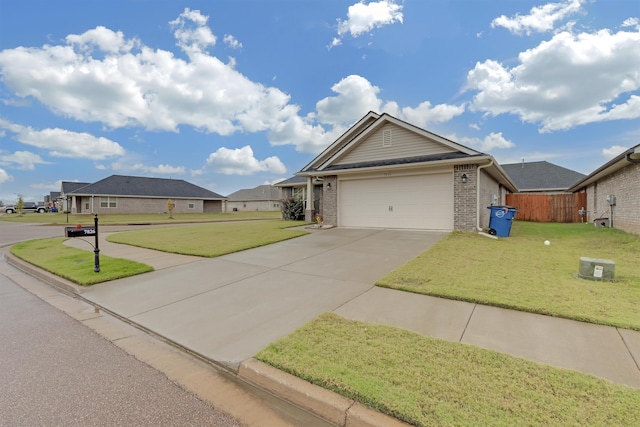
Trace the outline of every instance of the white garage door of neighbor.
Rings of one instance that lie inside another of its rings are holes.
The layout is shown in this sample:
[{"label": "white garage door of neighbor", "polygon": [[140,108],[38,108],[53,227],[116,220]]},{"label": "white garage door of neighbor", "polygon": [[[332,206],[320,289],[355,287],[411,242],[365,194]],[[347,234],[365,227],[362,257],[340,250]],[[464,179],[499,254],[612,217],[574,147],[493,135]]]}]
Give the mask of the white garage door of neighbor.
[{"label": "white garage door of neighbor", "polygon": [[339,226],[386,228],[407,228],[441,230],[453,230],[453,178],[451,172],[435,174],[352,180],[339,180],[338,221]]}]

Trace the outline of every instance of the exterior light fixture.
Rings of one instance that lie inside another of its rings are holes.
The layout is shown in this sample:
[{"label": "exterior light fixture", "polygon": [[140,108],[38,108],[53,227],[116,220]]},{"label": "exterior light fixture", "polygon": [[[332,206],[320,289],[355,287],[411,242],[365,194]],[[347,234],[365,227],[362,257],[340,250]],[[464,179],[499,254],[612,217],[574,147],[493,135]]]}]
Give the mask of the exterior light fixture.
[{"label": "exterior light fixture", "polygon": [[328,182],[326,188],[327,186],[327,190],[331,190],[331,184],[332,183]]},{"label": "exterior light fixture", "polygon": [[468,177],[466,173],[463,173],[461,176],[461,182],[464,183],[462,184],[467,183],[468,179]]}]

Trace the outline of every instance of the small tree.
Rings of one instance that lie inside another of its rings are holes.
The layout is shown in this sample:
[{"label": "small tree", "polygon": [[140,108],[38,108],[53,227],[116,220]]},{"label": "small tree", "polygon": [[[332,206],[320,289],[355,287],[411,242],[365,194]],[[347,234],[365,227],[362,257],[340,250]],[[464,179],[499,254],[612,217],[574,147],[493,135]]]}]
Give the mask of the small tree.
[{"label": "small tree", "polygon": [[175,204],[173,200],[172,199],[168,199],[167,203],[167,207],[169,214],[169,219],[173,219],[173,211],[175,207]]},{"label": "small tree", "polygon": [[15,207],[20,217],[21,216],[23,215],[24,203],[23,196],[20,194],[18,194],[18,200]]},{"label": "small tree", "polygon": [[304,219],[304,203],[301,199],[289,198],[287,199],[281,199],[281,206],[282,218],[285,220],[300,220]]}]

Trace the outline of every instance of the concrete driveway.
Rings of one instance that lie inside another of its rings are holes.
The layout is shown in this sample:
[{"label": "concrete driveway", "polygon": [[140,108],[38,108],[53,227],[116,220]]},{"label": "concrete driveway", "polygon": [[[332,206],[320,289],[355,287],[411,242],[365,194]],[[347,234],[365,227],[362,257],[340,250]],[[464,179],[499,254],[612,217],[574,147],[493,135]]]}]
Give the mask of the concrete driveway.
[{"label": "concrete driveway", "polygon": [[[84,297],[210,359],[234,369],[242,362],[276,339],[283,337],[324,312],[333,311],[372,288],[376,280],[426,250],[446,234],[441,232],[336,228],[318,231],[306,236],[217,258],[197,260],[189,259],[189,263],[162,269],[143,275],[96,285],[83,292]],[[119,256],[104,247],[103,251],[107,256]]]}]

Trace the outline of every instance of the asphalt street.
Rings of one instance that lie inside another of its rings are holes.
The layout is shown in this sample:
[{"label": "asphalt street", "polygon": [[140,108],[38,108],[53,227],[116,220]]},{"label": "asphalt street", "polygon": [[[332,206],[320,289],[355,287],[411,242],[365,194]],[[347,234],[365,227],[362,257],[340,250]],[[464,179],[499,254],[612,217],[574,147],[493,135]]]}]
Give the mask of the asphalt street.
[{"label": "asphalt street", "polygon": [[45,425],[85,426],[89,425],[184,426],[188,425],[239,426],[239,422],[179,387],[160,372],[141,362],[73,319],[23,289],[4,276],[0,275],[0,378],[0,426]]}]

